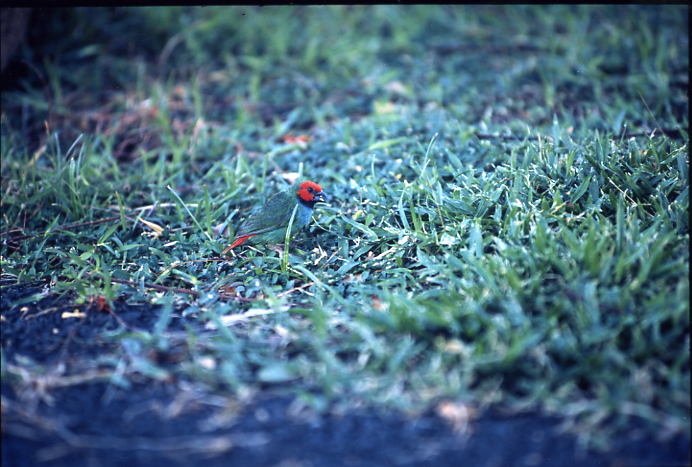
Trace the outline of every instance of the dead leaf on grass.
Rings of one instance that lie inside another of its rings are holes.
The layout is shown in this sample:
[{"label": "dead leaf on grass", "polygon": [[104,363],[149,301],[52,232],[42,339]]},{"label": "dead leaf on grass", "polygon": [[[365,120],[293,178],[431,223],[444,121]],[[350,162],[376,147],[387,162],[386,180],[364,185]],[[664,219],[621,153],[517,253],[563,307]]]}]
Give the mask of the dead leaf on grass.
[{"label": "dead leaf on grass", "polygon": [[136,219],[144,224],[148,227],[153,231],[153,235],[154,237],[158,237],[163,233],[164,229],[164,228],[155,223],[146,220],[139,216],[138,215]]},{"label": "dead leaf on grass", "polygon": [[468,423],[475,418],[476,412],[474,408],[461,402],[441,401],[435,408],[436,414],[450,424],[453,430],[458,433],[467,433],[469,428]]},{"label": "dead leaf on grass", "polygon": [[75,318],[79,318],[81,319],[86,317],[86,314],[79,310],[79,309],[75,309],[71,312],[64,312],[60,315],[62,319]]}]

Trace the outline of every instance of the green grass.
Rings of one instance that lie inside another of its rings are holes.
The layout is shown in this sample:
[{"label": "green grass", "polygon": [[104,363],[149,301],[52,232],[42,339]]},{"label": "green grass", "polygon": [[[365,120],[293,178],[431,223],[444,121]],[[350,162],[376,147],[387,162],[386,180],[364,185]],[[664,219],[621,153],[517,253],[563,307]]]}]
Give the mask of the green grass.
[{"label": "green grass", "polygon": [[[35,71],[2,97],[2,266],[4,283],[50,282],[48,293],[68,293],[80,302],[93,297],[162,304],[160,321],[152,332],[116,331],[124,356],[102,355],[93,363],[117,369],[113,381],[122,385],[137,374],[160,379],[171,376],[242,396],[266,386],[291,389],[310,405],[375,403],[414,411],[445,397],[479,406],[536,407],[569,417],[586,440],[605,446],[610,433],[627,427],[631,416],[646,418],[653,434],[689,433],[689,293],[688,74],[687,7],[457,7],[381,6],[377,7],[151,8],[107,10],[63,10],[46,25],[45,59],[25,48],[21,55]],[[310,234],[293,240],[287,258],[267,249],[244,249],[227,261],[215,261],[228,240],[211,238],[213,226],[224,221],[236,223],[267,194],[286,187],[298,173],[321,183],[333,201],[315,212]],[[174,367],[155,363],[147,349],[165,352],[183,345],[185,358]],[[198,297],[126,286],[113,279],[197,290]],[[184,336],[168,329],[172,315],[184,315],[191,325]],[[287,133],[310,135],[307,146],[283,142]],[[81,34],[63,38],[67,24]]]}]

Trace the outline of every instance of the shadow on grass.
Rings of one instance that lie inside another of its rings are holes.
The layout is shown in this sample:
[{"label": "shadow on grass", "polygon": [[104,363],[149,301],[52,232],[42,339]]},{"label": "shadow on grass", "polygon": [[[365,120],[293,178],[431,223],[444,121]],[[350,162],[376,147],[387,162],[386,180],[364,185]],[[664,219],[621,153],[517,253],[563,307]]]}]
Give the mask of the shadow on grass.
[{"label": "shadow on grass", "polygon": [[[117,304],[114,313],[87,311],[83,318],[65,318],[62,313],[85,309],[87,305],[76,306],[67,298],[47,298],[28,306],[11,306],[11,302],[41,289],[5,287],[2,300],[3,392],[2,464],[7,466],[156,465],[262,465],[433,465],[516,466],[627,465],[681,465],[689,463],[689,441],[682,435],[661,444],[649,439],[637,439],[637,426],[633,426],[629,435],[618,438],[606,453],[581,450],[573,437],[559,432],[560,419],[531,412],[510,415],[486,411],[465,425],[465,430],[456,430],[432,409],[415,418],[397,412],[357,409],[344,414],[316,413],[302,406],[298,400],[266,388],[244,403],[236,397],[214,393],[175,379],[157,381],[141,375],[127,389],[102,381],[109,376],[94,370],[81,380],[60,373],[107,354],[113,344],[98,337],[104,330],[124,325],[133,329],[151,329],[157,319],[154,306]],[[11,371],[18,359],[28,369],[27,361],[42,362],[49,369],[28,383],[29,374]]]}]

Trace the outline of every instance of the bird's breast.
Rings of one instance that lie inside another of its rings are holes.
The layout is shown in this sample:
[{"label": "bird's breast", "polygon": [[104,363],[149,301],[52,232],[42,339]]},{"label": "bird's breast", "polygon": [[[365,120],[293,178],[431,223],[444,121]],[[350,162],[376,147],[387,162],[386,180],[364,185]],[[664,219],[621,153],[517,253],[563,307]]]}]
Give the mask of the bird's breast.
[{"label": "bird's breast", "polygon": [[309,223],[313,210],[313,209],[298,202],[298,209],[296,213],[296,218],[294,221],[300,229],[305,226]]}]

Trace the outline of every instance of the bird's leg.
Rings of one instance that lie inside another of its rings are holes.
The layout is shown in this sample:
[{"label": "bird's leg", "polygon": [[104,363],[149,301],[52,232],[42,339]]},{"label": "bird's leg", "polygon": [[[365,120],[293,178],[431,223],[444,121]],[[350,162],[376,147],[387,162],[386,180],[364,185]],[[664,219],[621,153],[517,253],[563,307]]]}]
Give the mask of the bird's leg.
[{"label": "bird's leg", "polygon": [[[285,253],[285,251],[282,244],[267,244],[268,248],[274,251],[278,254],[281,259]],[[289,248],[289,256],[293,261],[301,256],[297,256],[293,253],[305,253],[296,246],[294,245]]]},{"label": "bird's leg", "polygon": [[224,222],[219,224],[212,228],[212,230],[216,237],[223,236],[228,236],[230,232],[229,231],[229,227],[227,222]]},{"label": "bird's leg", "polygon": [[283,256],[284,252],[284,250],[283,245],[279,244],[269,244],[268,247],[272,250],[278,253],[280,257]]}]

